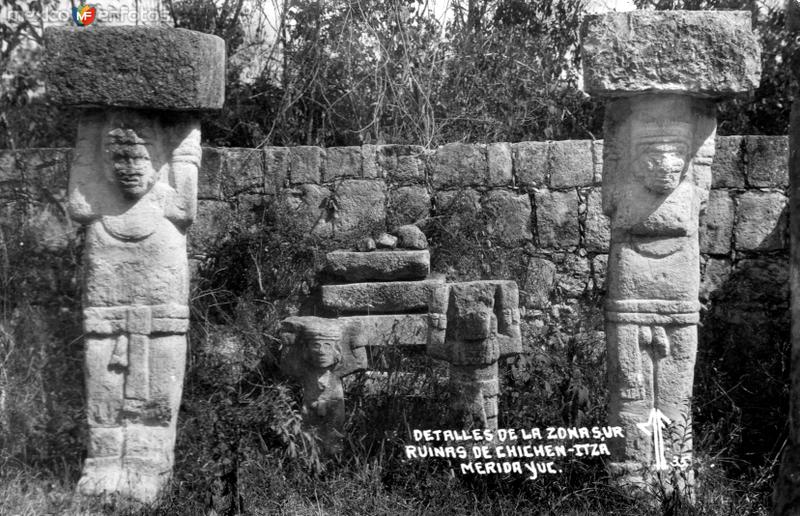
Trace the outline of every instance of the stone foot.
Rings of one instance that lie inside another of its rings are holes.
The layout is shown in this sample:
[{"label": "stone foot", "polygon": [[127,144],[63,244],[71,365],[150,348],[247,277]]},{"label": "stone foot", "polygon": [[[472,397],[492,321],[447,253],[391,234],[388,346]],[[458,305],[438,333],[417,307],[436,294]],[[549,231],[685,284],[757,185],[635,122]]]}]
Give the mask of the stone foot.
[{"label": "stone foot", "polygon": [[172,465],[165,462],[154,461],[143,458],[125,458],[123,465],[123,472],[118,491],[122,495],[146,504],[150,504],[156,501],[162,494],[165,488],[171,479]]},{"label": "stone foot", "polygon": [[81,478],[78,483],[77,489],[80,494],[88,496],[96,496],[112,494],[117,491],[122,475],[122,465],[120,457],[105,457],[101,458],[87,458],[84,464]]}]

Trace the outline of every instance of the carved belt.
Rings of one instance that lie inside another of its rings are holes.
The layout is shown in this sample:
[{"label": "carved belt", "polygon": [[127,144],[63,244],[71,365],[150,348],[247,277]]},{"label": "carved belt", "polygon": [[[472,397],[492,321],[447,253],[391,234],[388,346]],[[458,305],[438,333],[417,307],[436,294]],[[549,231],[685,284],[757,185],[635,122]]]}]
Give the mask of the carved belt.
[{"label": "carved belt", "polygon": [[646,325],[695,324],[699,323],[699,315],[700,305],[699,301],[642,300],[607,300],[605,304],[606,314],[606,319],[611,322]]},{"label": "carved belt", "polygon": [[117,335],[115,346],[109,363],[109,367],[119,367],[127,370],[125,382],[125,398],[132,399],[149,400],[149,361],[148,352],[150,335],[156,333],[182,334],[187,331],[189,323],[189,307],[182,305],[154,305],[150,306],[94,307],[84,309],[84,332],[105,335]]}]

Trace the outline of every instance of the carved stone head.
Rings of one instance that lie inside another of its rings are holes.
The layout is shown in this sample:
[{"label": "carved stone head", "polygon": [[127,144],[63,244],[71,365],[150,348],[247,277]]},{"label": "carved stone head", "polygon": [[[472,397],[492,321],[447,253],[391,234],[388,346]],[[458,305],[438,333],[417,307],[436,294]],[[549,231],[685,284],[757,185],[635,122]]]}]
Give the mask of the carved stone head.
[{"label": "carved stone head", "polygon": [[157,179],[157,172],[153,165],[146,141],[133,129],[116,128],[107,134],[107,150],[110,154],[111,168],[111,178],[119,187],[123,195],[128,199],[135,200],[139,199],[151,190]]},{"label": "carved stone head", "polygon": [[322,368],[331,368],[336,366],[342,361],[342,351],[341,347],[342,331],[340,324],[336,321],[317,320],[309,323],[305,326],[304,334],[304,338],[306,346],[306,360],[315,367]]},{"label": "carved stone head", "polygon": [[667,120],[658,123],[641,121],[635,122],[632,128],[632,171],[635,178],[651,192],[661,195],[668,194],[677,188],[685,174],[690,158],[692,135],[691,125],[687,123]]}]

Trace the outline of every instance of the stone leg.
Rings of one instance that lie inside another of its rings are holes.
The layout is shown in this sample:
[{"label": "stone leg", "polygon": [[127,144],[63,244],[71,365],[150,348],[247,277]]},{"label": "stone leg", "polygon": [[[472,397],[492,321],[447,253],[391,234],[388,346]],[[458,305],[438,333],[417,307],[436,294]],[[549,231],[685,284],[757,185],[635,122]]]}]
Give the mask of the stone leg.
[{"label": "stone leg", "polygon": [[[656,405],[672,422],[665,434],[665,454],[668,465],[673,470],[677,488],[692,484],[693,471],[691,467],[692,449],[691,398],[693,390],[693,382],[697,343],[697,329],[695,325],[674,325],[665,327],[670,346],[669,355],[658,362]],[[683,459],[686,468],[679,467]],[[678,465],[673,467],[673,462]]]},{"label": "stone leg", "polygon": [[647,422],[654,402],[653,391],[653,363],[650,353],[641,347],[641,326],[636,324],[606,323],[606,338],[608,343],[607,364],[609,383],[609,425],[622,427],[626,439],[615,439],[610,444],[612,461],[610,465],[611,474],[620,476],[621,483],[642,484],[644,471],[653,460],[652,439],[637,424]]},{"label": "stone leg", "polygon": [[88,453],[78,485],[78,491],[85,495],[95,495],[108,494],[116,491],[121,475],[121,464],[124,445],[124,434],[121,421],[121,414],[124,384],[124,369],[109,366],[116,343],[116,337],[99,337],[87,336],[85,343],[85,381],[87,392],[87,406],[89,430],[89,438]]},{"label": "stone leg", "polygon": [[181,397],[185,367],[186,339],[184,334],[162,335],[150,335],[148,354],[149,399],[142,404],[136,403],[138,410],[125,411],[130,417],[125,426],[125,451],[122,463],[124,472],[120,489],[121,493],[144,502],[150,502],[156,499],[163,488],[170,479],[173,463],[177,418]]},{"label": "stone leg", "polygon": [[497,429],[499,381],[498,376],[498,364],[495,362],[487,366],[451,365],[450,376],[450,381],[453,391],[457,397],[456,406],[457,410],[461,410],[465,416],[480,424],[481,428],[492,429]]},{"label": "stone leg", "polygon": [[308,427],[316,429],[323,449],[326,453],[333,454],[337,453],[341,450],[345,419],[345,406],[343,385],[341,379],[331,371],[324,371],[321,375],[319,370],[307,375],[303,382],[303,396],[304,400],[303,415],[304,422]]}]

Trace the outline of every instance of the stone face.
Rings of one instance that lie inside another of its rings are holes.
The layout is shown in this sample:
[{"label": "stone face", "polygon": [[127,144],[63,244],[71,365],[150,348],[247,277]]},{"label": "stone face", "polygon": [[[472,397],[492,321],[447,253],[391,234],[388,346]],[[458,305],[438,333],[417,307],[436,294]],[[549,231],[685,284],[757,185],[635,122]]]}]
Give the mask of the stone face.
[{"label": "stone face", "polygon": [[487,233],[502,244],[509,246],[516,246],[528,242],[533,238],[530,230],[531,220],[531,208],[529,196],[525,194],[518,194],[505,190],[490,190],[481,204],[487,219]]},{"label": "stone face", "polygon": [[395,233],[398,238],[398,247],[406,249],[412,249],[423,250],[428,248],[427,238],[420,228],[414,225],[405,225],[396,229]]},{"label": "stone face", "polygon": [[549,167],[548,160],[548,152],[549,146],[547,142],[521,142],[512,144],[512,153],[515,173],[519,186],[530,187],[540,187],[546,184]]},{"label": "stone face", "polygon": [[760,76],[760,50],[757,39],[751,30],[751,13],[743,11],[634,11],[586,16],[582,30],[582,54],[585,90],[592,95],[615,96],[657,91],[662,92],[687,93],[713,98],[745,92],[757,88]]},{"label": "stone face", "polygon": [[564,141],[555,141],[551,143],[550,152],[551,167],[550,182],[552,188],[559,189],[591,185],[594,180],[594,172],[592,148],[592,142],[588,140],[568,140]]},{"label": "stone face", "polygon": [[747,191],[739,197],[736,213],[735,244],[737,250],[760,250],[765,251],[783,249],[787,246],[785,236],[787,222],[788,199],[783,194],[775,192],[763,192]]},{"label": "stone face", "polygon": [[700,252],[711,254],[729,254],[734,222],[734,202],[727,190],[711,190],[708,200],[705,215],[700,220]]},{"label": "stone face", "polygon": [[589,193],[586,200],[585,237],[585,245],[588,252],[608,252],[610,237],[610,222],[607,216],[603,213],[602,206],[602,194],[600,189],[593,188]]},{"label": "stone face", "polygon": [[788,166],[788,138],[783,136],[746,136],[745,141],[745,147],[747,159],[746,168],[747,181],[752,187],[783,188],[789,185]]},{"label": "stone face", "polygon": [[[613,101],[607,105],[605,125],[603,188],[603,207],[611,222],[611,241],[607,264],[606,329],[609,388],[609,424],[622,426],[626,438],[610,445],[612,453],[611,473],[623,484],[642,487],[646,481],[640,468],[674,457],[691,459],[691,400],[699,315],[700,258],[699,253],[699,214],[711,183],[711,162],[714,154],[715,106],[711,101],[684,96],[648,94]],[[655,409],[670,421],[670,432],[665,436],[663,449],[654,448],[651,433],[642,428],[648,421]],[[692,485],[693,477],[689,473],[683,480],[649,480],[665,483],[665,489],[681,490]],[[630,36],[624,31],[620,36],[623,46]],[[645,46],[643,60],[652,50]],[[666,22],[666,29],[672,30],[672,24]]]},{"label": "stone face", "polygon": [[197,172],[201,157],[199,120],[191,116],[174,116],[151,111],[107,110],[81,113],[75,155],[70,172],[68,211],[73,220],[86,226],[85,268],[83,306],[86,355],[86,382],[89,428],[89,451],[77,489],[87,495],[117,493],[152,503],[171,476],[176,425],[184,371],[188,322],[189,271],[186,250],[186,230],[195,218]]},{"label": "stone face", "polygon": [[336,285],[323,285],[322,290],[322,302],[325,308],[341,312],[382,313],[421,310],[427,308],[428,300],[431,290],[444,282],[443,278],[438,277],[419,281],[370,283],[359,283]]},{"label": "stone face", "polygon": [[212,35],[181,29],[150,27],[119,26],[115,27],[97,27],[89,30],[79,27],[48,27],[45,32],[47,76],[47,90],[52,102],[63,105],[94,106],[189,111],[222,108],[224,99],[225,69],[225,45],[222,39]]},{"label": "stone face", "polygon": [[368,253],[344,251],[336,251],[326,254],[325,272],[347,281],[355,282],[371,280],[390,280],[423,279],[430,273],[430,255],[427,251],[377,251]]},{"label": "stone face", "polygon": [[451,363],[450,378],[453,392],[458,393],[453,404],[453,410],[472,420],[482,428],[497,429],[497,398],[499,391],[498,369],[497,364],[500,357],[522,352],[518,288],[514,282],[497,280],[444,284],[432,291],[429,306],[429,331],[427,351],[432,356]]},{"label": "stone face", "polygon": [[579,199],[576,191],[561,192],[557,191],[540,190],[535,192],[535,199],[537,223],[537,229],[540,246],[545,247],[564,248],[578,245],[580,237],[578,219],[578,209]]}]

